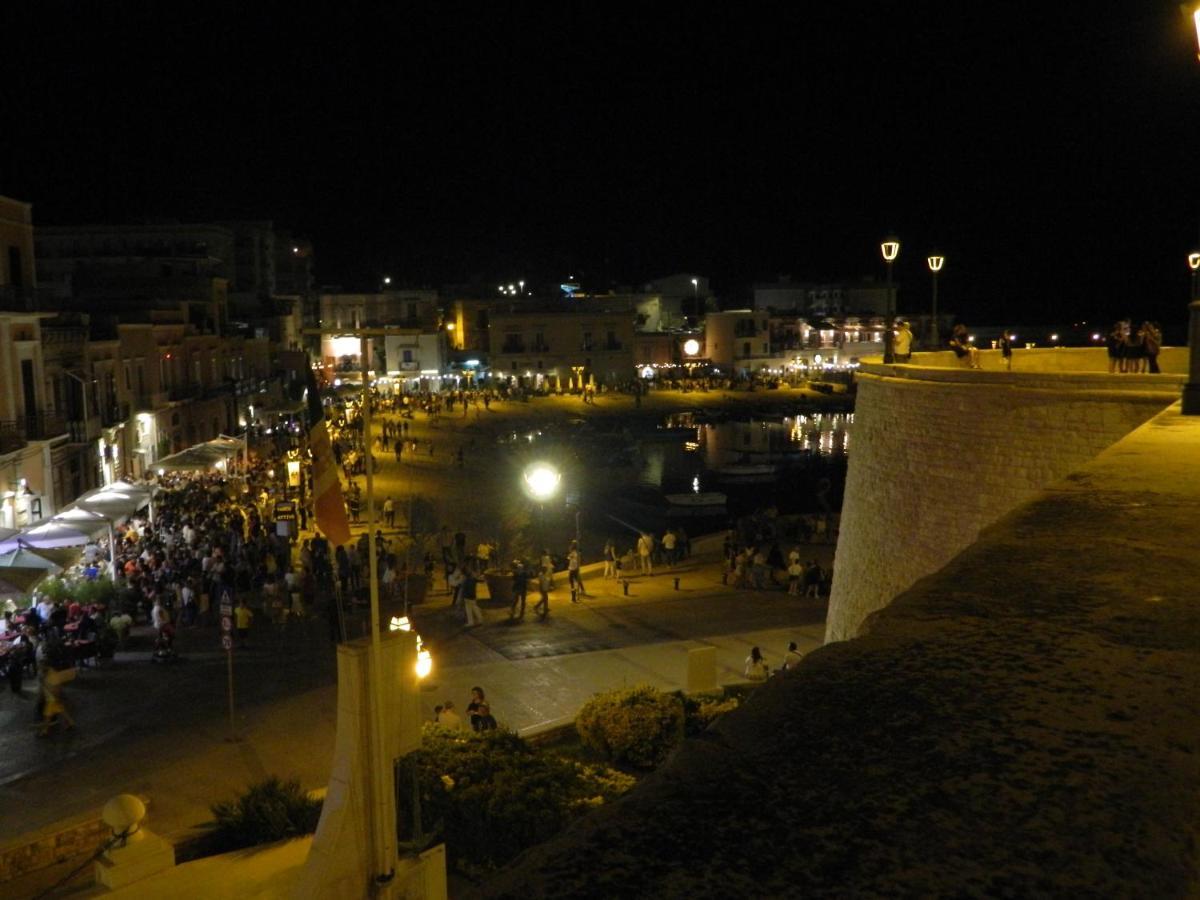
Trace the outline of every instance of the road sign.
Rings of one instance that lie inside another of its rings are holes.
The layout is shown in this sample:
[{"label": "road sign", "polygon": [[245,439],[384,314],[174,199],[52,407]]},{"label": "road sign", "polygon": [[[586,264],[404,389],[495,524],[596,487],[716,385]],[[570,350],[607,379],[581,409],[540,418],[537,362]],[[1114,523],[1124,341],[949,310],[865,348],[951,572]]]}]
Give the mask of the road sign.
[{"label": "road sign", "polygon": [[229,634],[232,629],[232,619],[228,616],[223,616],[221,622],[221,628],[222,634]]},{"label": "road sign", "polygon": [[228,651],[232,650],[233,643],[230,635],[227,634],[222,636],[222,645],[224,650]]},{"label": "road sign", "polygon": [[220,609],[220,615],[224,617],[231,616],[233,612],[233,608],[231,604],[221,604]]}]

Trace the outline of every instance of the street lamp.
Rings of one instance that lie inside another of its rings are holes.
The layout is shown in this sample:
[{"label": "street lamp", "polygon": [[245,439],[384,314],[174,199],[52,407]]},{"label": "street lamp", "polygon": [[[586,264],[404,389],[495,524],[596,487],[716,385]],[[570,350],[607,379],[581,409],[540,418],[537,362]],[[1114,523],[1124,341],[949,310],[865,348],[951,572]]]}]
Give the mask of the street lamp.
[{"label": "street lamp", "polygon": [[[1182,391],[1182,412],[1186,415],[1200,415],[1200,301],[1197,297],[1197,277],[1200,270],[1200,250],[1188,254],[1188,264],[1191,271],[1191,288],[1189,310],[1189,333],[1188,337],[1189,359],[1189,369],[1188,380]],[[1200,33],[1200,17],[1196,22]]]},{"label": "street lamp", "polygon": [[523,476],[526,492],[539,506],[539,543],[538,554],[545,546],[545,521],[544,504],[554,496],[558,489],[561,481],[561,474],[557,468],[547,462],[535,462],[526,467]]},{"label": "street lamp", "polygon": [[934,254],[928,257],[927,262],[932,275],[931,342],[934,349],[938,347],[940,343],[938,324],[937,300],[938,296],[937,288],[938,282],[937,277],[943,266],[945,261],[943,256]]},{"label": "street lamp", "polygon": [[893,317],[893,264],[898,255],[900,248],[900,240],[893,236],[888,236],[880,245],[881,252],[887,266],[887,289],[884,340],[884,364],[894,364]]}]

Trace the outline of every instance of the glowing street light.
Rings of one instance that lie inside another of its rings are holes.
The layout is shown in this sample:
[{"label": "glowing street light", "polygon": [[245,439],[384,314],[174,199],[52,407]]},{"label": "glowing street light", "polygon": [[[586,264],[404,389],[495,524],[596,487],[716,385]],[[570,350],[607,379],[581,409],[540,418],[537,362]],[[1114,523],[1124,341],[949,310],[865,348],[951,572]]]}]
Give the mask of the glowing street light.
[{"label": "glowing street light", "polygon": [[[1188,380],[1182,391],[1182,412],[1186,415],[1200,415],[1200,301],[1197,297],[1197,277],[1200,270],[1200,251],[1193,251],[1186,257],[1191,271],[1191,292],[1189,308],[1189,332],[1188,337],[1189,359],[1189,369]],[[1197,10],[1197,19],[1198,40],[1200,40],[1200,10]]]},{"label": "glowing street light", "polygon": [[888,236],[880,245],[881,253],[887,267],[887,290],[884,335],[884,364],[894,364],[894,350],[893,331],[894,323],[893,300],[893,265],[900,250],[900,240],[893,236]]},{"label": "glowing street light", "polygon": [[549,499],[557,492],[561,479],[561,473],[553,466],[548,463],[538,462],[530,465],[524,472],[523,479],[530,496],[539,502],[543,502]]},{"label": "glowing street light", "polygon": [[[1193,13],[1193,20],[1197,35],[1198,49],[1200,47],[1200,6]],[[1197,54],[1199,60],[1200,58],[1200,49],[1199,49]]]},{"label": "glowing street light", "polygon": [[931,337],[931,343],[934,349],[938,348],[940,344],[938,324],[938,294],[937,290],[938,274],[943,267],[945,260],[944,256],[933,254],[926,259],[931,273],[932,282]]},{"label": "glowing street light", "polygon": [[688,339],[683,345],[684,353],[688,356],[696,356],[700,350],[700,345],[698,341],[694,339]]}]

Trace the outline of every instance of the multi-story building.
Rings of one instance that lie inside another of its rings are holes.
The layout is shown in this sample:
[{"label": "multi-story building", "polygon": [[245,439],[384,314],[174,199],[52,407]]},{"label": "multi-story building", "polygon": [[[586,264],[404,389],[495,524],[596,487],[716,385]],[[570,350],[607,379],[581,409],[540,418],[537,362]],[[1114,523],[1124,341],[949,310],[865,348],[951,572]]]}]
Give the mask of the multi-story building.
[{"label": "multi-story building", "polygon": [[746,375],[764,371],[785,371],[792,367],[828,364],[843,365],[854,363],[862,356],[881,353],[883,346],[883,317],[861,319],[857,317],[824,318],[814,322],[799,315],[746,309],[710,313],[706,320],[705,341],[707,354],[714,365],[728,368],[736,374]]},{"label": "multi-story building", "polygon": [[55,512],[53,487],[58,476],[55,466],[63,463],[54,452],[68,441],[66,421],[54,405],[55,397],[47,391],[41,330],[43,321],[53,314],[34,311],[38,305],[31,204],[0,196],[0,527],[21,528]]},{"label": "multi-story building", "polygon": [[756,284],[753,290],[755,310],[787,312],[811,318],[856,316],[860,317],[883,316],[886,310],[887,286],[873,281],[793,282],[789,276],[781,276],[776,282]]},{"label": "multi-story building", "polygon": [[610,310],[596,302],[590,308],[527,310],[492,312],[490,329],[489,362],[493,377],[513,381],[529,387],[580,387],[585,384],[619,384],[634,378],[634,318],[623,303]]},{"label": "multi-story building", "polygon": [[407,381],[442,376],[447,370],[447,334],[453,334],[453,329],[443,329],[437,291],[422,289],[397,289],[370,294],[324,293],[319,298],[321,338],[320,357],[325,366],[338,371],[351,371],[361,368],[360,339],[351,333],[359,329],[381,330],[388,332],[367,338],[371,365],[374,371],[398,376]]}]

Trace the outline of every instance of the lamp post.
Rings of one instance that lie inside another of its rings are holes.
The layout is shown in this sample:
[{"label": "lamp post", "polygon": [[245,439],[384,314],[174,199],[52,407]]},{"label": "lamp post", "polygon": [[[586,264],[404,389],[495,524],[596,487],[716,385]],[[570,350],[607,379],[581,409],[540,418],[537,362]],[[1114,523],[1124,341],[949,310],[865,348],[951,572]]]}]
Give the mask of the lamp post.
[{"label": "lamp post", "polygon": [[887,288],[884,339],[884,364],[894,364],[893,317],[893,264],[898,255],[900,248],[900,240],[893,236],[888,236],[880,245],[881,252],[887,267]]},{"label": "lamp post", "polygon": [[940,343],[938,323],[938,275],[944,264],[944,256],[934,254],[928,257],[927,262],[931,272],[932,286],[931,327],[930,333],[932,349],[937,349]]},{"label": "lamp post", "polygon": [[[1191,284],[1189,310],[1189,332],[1188,336],[1189,362],[1188,380],[1182,391],[1182,414],[1187,415],[1200,415],[1200,299],[1197,299],[1197,278],[1200,271],[1200,251],[1194,251],[1187,256],[1188,263],[1191,273]],[[1198,28],[1200,28],[1200,19],[1198,19]]]},{"label": "lamp post", "polygon": [[556,494],[561,481],[561,474],[557,468],[547,462],[536,462],[531,464],[524,470],[523,477],[526,493],[538,504],[539,510],[538,536],[540,545],[537,550],[540,559],[541,550],[546,546],[544,530],[544,504]]}]

